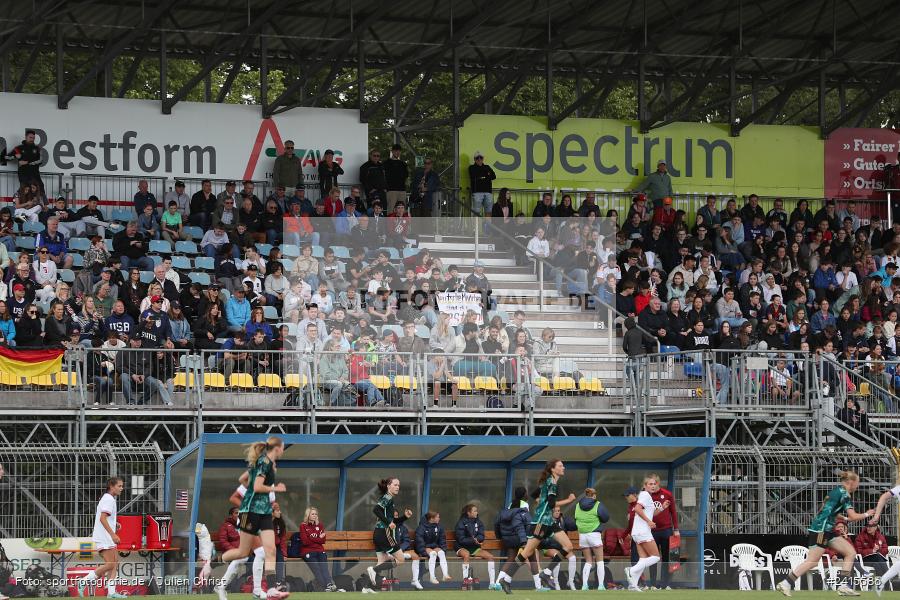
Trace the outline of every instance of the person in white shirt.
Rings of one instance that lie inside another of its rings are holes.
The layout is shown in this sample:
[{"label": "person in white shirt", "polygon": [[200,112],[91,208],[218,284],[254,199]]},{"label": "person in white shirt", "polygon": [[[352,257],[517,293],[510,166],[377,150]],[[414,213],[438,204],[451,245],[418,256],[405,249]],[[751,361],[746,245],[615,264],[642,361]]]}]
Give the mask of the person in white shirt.
[{"label": "person in white shirt", "polygon": [[655,505],[650,493],[646,490],[647,482],[652,479],[645,477],[642,490],[639,495],[634,510],[634,515],[631,533],[633,543],[637,544],[639,559],[635,566],[625,568],[625,572],[629,590],[641,591],[637,584],[645,568],[652,566],[660,561],[660,553],[652,534],[652,530],[655,526],[653,519],[655,512]]},{"label": "person in white shirt", "polygon": [[118,555],[117,546],[120,540],[117,534],[117,498],[124,489],[124,479],[117,477],[112,477],[107,480],[106,491],[99,502],[96,511],[92,539],[95,548],[105,562],[85,577],[78,580],[77,589],[79,597],[83,597],[86,587],[94,581],[107,579],[107,598],[126,598],[127,596],[116,592],[115,581],[117,570],[117,559]]},{"label": "person in white shirt", "polygon": [[49,254],[46,247],[41,247],[32,266],[34,270],[37,287],[35,294],[39,302],[44,303],[48,303],[55,298],[55,289],[57,282],[57,267],[55,262],[49,259]]},{"label": "person in white shirt", "polygon": [[[265,552],[260,539],[257,535],[254,542],[252,570],[253,592],[254,600],[261,600],[266,598],[266,594],[262,589],[262,583],[264,572]],[[229,562],[221,581],[214,588],[220,600],[227,600],[226,590],[231,581],[237,576],[239,566],[245,564],[250,557],[244,557]],[[247,491],[247,486],[239,485],[228,501],[234,506],[239,507]],[[269,492],[269,499],[272,504],[276,501],[275,492]]]}]

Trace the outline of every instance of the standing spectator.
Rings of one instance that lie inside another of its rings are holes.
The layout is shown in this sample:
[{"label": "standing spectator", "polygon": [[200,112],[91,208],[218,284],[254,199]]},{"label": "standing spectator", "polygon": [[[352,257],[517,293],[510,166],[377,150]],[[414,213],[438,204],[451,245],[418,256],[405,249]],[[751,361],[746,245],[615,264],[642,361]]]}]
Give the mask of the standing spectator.
[{"label": "standing spectator", "polygon": [[669,589],[670,576],[669,565],[670,537],[679,536],[677,511],[674,495],[665,488],[661,487],[659,476],[655,473],[647,476],[645,480],[645,488],[650,494],[654,502],[656,511],[652,518],[656,525],[652,532],[653,537],[660,552],[660,560],[658,567],[662,575],[657,579],[657,566],[651,567],[650,578],[650,584],[661,589]]},{"label": "standing spectator", "polygon": [[177,210],[183,217],[183,222],[187,222],[190,211],[190,202],[191,198],[185,192],[185,183],[182,181],[176,181],[174,185],[174,189],[169,191],[165,194],[163,203],[167,208],[173,200],[176,204]]},{"label": "standing spectator", "polygon": [[433,169],[433,159],[425,158],[423,169],[417,169],[414,179],[412,192],[414,197],[411,203],[419,208],[420,216],[430,216],[431,214],[434,202],[434,194],[440,191],[441,185],[440,177]]},{"label": "standing spectator", "polygon": [[190,201],[189,208],[190,213],[188,219],[189,223],[194,226],[200,226],[205,230],[209,228],[212,215],[215,210],[217,201],[215,196],[212,192],[212,182],[208,179],[204,179],[201,184],[201,190],[193,194]]},{"label": "standing spectator", "polygon": [[637,192],[646,192],[654,208],[659,208],[662,204],[663,198],[670,197],[674,195],[671,176],[667,173],[667,165],[665,161],[660,160],[657,165],[657,170],[649,175],[638,187]]},{"label": "standing spectator", "polygon": [[239,547],[240,537],[237,527],[238,519],[238,507],[233,507],[229,510],[228,515],[218,529],[217,538],[217,550],[221,553]]},{"label": "standing spectator", "polygon": [[394,144],[391,149],[391,157],[384,162],[384,169],[387,189],[386,202],[387,213],[393,213],[397,201],[405,201],[406,197],[407,181],[409,177],[409,171],[407,163],[400,158],[402,147],[398,144]]},{"label": "standing spectator", "polygon": [[258,196],[255,195],[254,190],[254,184],[252,180],[244,180],[242,183],[242,190],[240,194],[242,199],[249,199],[251,202],[255,212],[259,213],[263,211],[263,204]]},{"label": "standing spectator", "polygon": [[468,167],[469,176],[472,195],[472,207],[473,211],[485,215],[490,214],[493,206],[492,183],[496,178],[495,172],[489,165],[485,164],[485,157],[481,151],[475,151],[473,158],[474,163]]},{"label": "standing spectator", "polygon": [[144,214],[144,207],[150,205],[155,214],[157,207],[157,201],[155,195],[149,191],[149,185],[147,181],[142,179],[138,184],[138,190],[135,194],[133,199],[135,211],[137,216]]},{"label": "standing spectator", "polygon": [[35,143],[36,134],[34,130],[28,129],[25,133],[25,138],[20,145],[16,146],[12,152],[18,166],[17,171],[19,183],[22,185],[27,185],[33,183],[38,185],[41,194],[45,194],[45,190],[40,173],[39,166],[42,161],[41,152],[40,148]]},{"label": "standing spectator", "polygon": [[273,170],[273,185],[276,187],[282,187],[286,189],[295,189],[301,180],[301,159],[293,153],[295,145],[292,139],[284,141],[284,152],[275,159]]},{"label": "standing spectator", "polygon": [[322,161],[320,161],[318,168],[320,198],[325,198],[332,189],[339,186],[338,181],[338,176],[343,175],[344,171],[340,165],[334,161],[334,151],[331,149],[327,149],[324,154]]},{"label": "standing spectator", "polygon": [[381,200],[383,204],[386,199],[386,177],[384,165],[381,160],[381,153],[375,149],[370,152],[370,159],[361,166],[359,172],[359,180],[366,194],[366,199],[370,204],[377,200]]}]

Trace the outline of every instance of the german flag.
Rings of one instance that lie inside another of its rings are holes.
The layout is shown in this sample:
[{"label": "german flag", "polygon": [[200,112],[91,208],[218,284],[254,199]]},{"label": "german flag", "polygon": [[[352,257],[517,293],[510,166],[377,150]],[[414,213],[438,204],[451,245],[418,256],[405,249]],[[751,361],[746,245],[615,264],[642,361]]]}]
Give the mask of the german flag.
[{"label": "german flag", "polygon": [[5,347],[0,347],[0,373],[10,373],[17,376],[28,377],[34,377],[60,373],[62,369],[62,363],[63,349],[20,349]]}]

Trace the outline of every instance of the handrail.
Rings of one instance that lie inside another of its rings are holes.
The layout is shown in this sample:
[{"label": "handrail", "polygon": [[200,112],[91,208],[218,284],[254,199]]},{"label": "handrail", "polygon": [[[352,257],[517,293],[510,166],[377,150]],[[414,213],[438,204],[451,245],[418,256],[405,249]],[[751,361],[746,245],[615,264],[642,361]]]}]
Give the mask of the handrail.
[{"label": "handrail", "polygon": [[[492,231],[498,232],[502,238],[524,253],[539,264],[538,274],[542,276],[544,271],[544,264],[549,264],[553,269],[557,268],[552,262],[543,257],[533,256],[527,251],[527,247],[506,232],[502,228],[492,227]],[[614,307],[603,301],[596,295],[590,294],[595,302],[603,306],[609,311],[619,317],[628,318]],[[472,217],[484,218],[479,214],[472,207],[462,202],[459,196],[450,201],[456,202],[458,206],[472,213]],[[641,331],[656,340],[658,353],[661,349],[661,345],[657,337],[637,324],[635,318],[635,326]],[[562,276],[565,283],[578,283],[563,272]],[[543,281],[541,281],[540,298],[538,298],[543,308]],[[613,334],[611,327],[609,335]]]}]

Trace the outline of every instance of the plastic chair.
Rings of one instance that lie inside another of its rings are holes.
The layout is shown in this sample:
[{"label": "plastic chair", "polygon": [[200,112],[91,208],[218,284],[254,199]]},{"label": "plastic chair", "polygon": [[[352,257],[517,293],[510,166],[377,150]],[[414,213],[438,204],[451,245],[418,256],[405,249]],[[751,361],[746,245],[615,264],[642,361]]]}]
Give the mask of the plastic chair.
[{"label": "plastic chair", "polygon": [[570,377],[558,376],[553,378],[553,389],[556,391],[572,391],[576,389],[576,384],[574,378]]},{"label": "plastic chair", "polygon": [[280,246],[281,250],[283,256],[287,258],[296,258],[300,256],[300,249],[297,245],[291,244],[284,244]]},{"label": "plastic chair", "polygon": [[175,245],[175,252],[179,254],[184,254],[195,255],[199,253],[198,247],[196,243],[192,241],[178,241]]},{"label": "plastic chair", "polygon": [[252,389],[254,386],[254,382],[252,376],[247,373],[232,373],[229,379],[229,387],[235,388],[234,387],[246,389]]},{"label": "plastic chair", "polygon": [[606,395],[607,393],[601,379],[595,378],[590,378],[584,377],[578,381],[578,386],[580,391],[602,395]]},{"label": "plastic chair", "polygon": [[190,259],[188,257],[180,255],[173,255],[172,258],[172,267],[177,270],[183,270],[187,271],[192,268]]},{"label": "plastic chair", "polygon": [[324,258],[324,249],[322,246],[314,245],[312,247],[312,252],[311,256],[317,258]]},{"label": "plastic chair", "polygon": [[75,274],[73,270],[67,269],[61,269],[58,271],[60,279],[64,282],[69,284],[73,284],[75,280]]},{"label": "plastic chair", "polygon": [[[808,555],[808,548],[803,546],[795,545],[790,545],[782,548],[780,552],[783,557],[789,561],[791,569],[795,568],[806,560]],[[806,575],[808,590],[814,590],[812,572],[808,571]],[[794,585],[794,589],[800,591],[801,580],[797,579]],[[824,572],[822,573],[824,581]]]},{"label": "plastic chair", "polygon": [[384,390],[391,387],[390,379],[386,376],[380,375],[370,375],[369,380],[374,386],[380,390]]},{"label": "plastic chair", "polygon": [[40,233],[44,231],[45,227],[43,223],[37,222],[26,221],[22,227],[22,231],[26,233]]},{"label": "plastic chair", "polygon": [[295,260],[288,258],[281,258],[280,261],[283,267],[284,273],[289,273],[293,272],[295,265]]},{"label": "plastic chair", "polygon": [[295,374],[286,374],[284,384],[286,387],[301,388],[305,388],[308,383],[308,377],[304,374],[305,375]]},{"label": "plastic chair", "polygon": [[88,238],[78,237],[74,237],[68,240],[68,248],[73,251],[87,251],[90,247],[90,241]]},{"label": "plastic chair", "polygon": [[430,330],[427,326],[419,323],[416,327],[416,331],[415,336],[426,339],[430,339]]},{"label": "plastic chair", "polygon": [[[761,589],[761,572],[767,572],[770,576],[770,588],[774,591],[775,580],[772,554],[765,553],[759,548],[752,544],[744,543],[732,546],[731,552],[732,556],[737,556],[738,560],[738,569],[755,573],[756,589]],[[760,557],[766,560],[759,561]]]},{"label": "plastic chair", "polygon": [[84,257],[80,254],[73,254],[75,253],[69,255],[72,256],[72,263],[73,267],[78,267],[80,268],[84,266]]},{"label": "plastic chair", "polygon": [[123,223],[127,223],[132,220],[136,219],[136,215],[134,211],[126,209],[117,208],[112,210],[111,216],[111,220],[117,222]]},{"label": "plastic chair", "polygon": [[693,362],[695,363],[688,363],[684,364],[684,372],[685,376],[695,378],[703,378],[703,365],[700,363]]},{"label": "plastic chair", "polygon": [[16,247],[26,251],[32,252],[35,250],[36,238],[33,236],[18,236],[16,239]]},{"label": "plastic chair", "polygon": [[259,253],[263,256],[268,256],[271,251],[273,247],[271,244],[263,243],[256,243],[255,245]]},{"label": "plastic chair", "polygon": [[259,374],[257,380],[257,385],[260,387],[274,389],[282,389],[281,377],[277,374]]},{"label": "plastic chair", "polygon": [[192,240],[199,240],[203,238],[204,232],[202,228],[198,226],[184,226],[184,231],[190,235]]},{"label": "plastic chair", "polygon": [[197,256],[194,260],[194,268],[199,270],[206,271],[215,271],[215,259],[211,257],[203,256]]},{"label": "plastic chair", "polygon": [[205,375],[204,384],[206,387],[218,389],[225,389],[225,383],[224,374],[220,373],[206,373]]},{"label": "plastic chair", "polygon": [[332,248],[334,252],[336,258],[349,259],[350,257],[349,249],[344,246],[333,246]]},{"label": "plastic chair", "polygon": [[276,321],[280,318],[276,306],[265,305],[263,307],[264,319],[270,321]]},{"label": "plastic chair", "polygon": [[153,271],[140,271],[140,279],[141,283],[145,284],[149,284],[150,282],[154,280],[155,275]]},{"label": "plastic chair", "polygon": [[468,377],[458,376],[453,378],[457,385],[460,392],[469,392],[473,391],[472,383],[470,381]]},{"label": "plastic chair", "polygon": [[184,372],[176,372],[174,379],[174,385],[176,388],[183,389],[190,387],[194,387],[194,373],[188,374]]},{"label": "plastic chair", "polygon": [[496,378],[489,376],[479,376],[475,378],[474,385],[475,389],[479,390],[492,391],[499,391],[499,387]]},{"label": "plastic chair", "polygon": [[420,248],[404,248],[402,252],[402,258],[404,259],[408,258],[412,256],[416,256],[420,252]]},{"label": "plastic chair", "polygon": [[398,389],[411,390],[418,390],[418,383],[416,378],[412,378],[407,375],[399,375],[395,377],[395,385]]},{"label": "plastic chair", "polygon": [[205,287],[209,286],[211,282],[210,277],[208,273],[200,272],[190,272],[189,277],[190,281],[198,284]]},{"label": "plastic chair", "polygon": [[166,254],[172,254],[172,247],[170,243],[166,240],[151,240],[149,243],[149,252],[153,253]]},{"label": "plastic chair", "polygon": [[540,376],[533,381],[534,385],[536,385],[544,392],[551,392],[552,390],[549,380],[546,377]]},{"label": "plastic chair", "polygon": [[113,246],[112,239],[105,239],[104,241],[104,245],[106,249],[110,252],[113,252],[114,250]]}]

